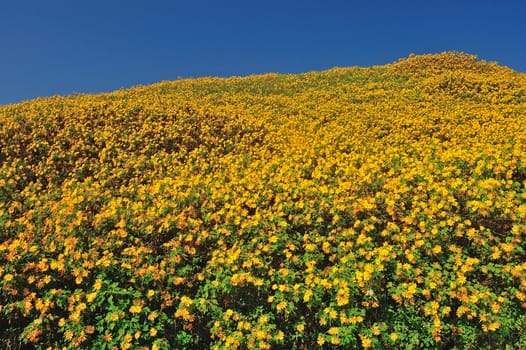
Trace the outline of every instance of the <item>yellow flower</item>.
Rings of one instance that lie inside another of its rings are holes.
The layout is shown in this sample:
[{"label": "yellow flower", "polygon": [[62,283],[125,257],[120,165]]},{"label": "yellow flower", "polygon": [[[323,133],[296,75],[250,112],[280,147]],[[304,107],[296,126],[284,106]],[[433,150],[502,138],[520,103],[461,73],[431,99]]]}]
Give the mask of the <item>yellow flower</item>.
[{"label": "yellow flower", "polygon": [[298,332],[302,333],[304,331],[305,327],[305,325],[301,323],[297,325],[296,328]]},{"label": "yellow flower", "polygon": [[372,344],[372,343],[371,339],[365,336],[362,336],[361,339],[361,341],[363,348],[370,348]]},{"label": "yellow flower", "polygon": [[192,302],[192,299],[186,296],[182,296],[181,299],[181,304],[186,307],[190,306]]},{"label": "yellow flower", "polygon": [[338,314],[336,310],[332,309],[329,309],[327,312],[330,318],[332,319],[336,319],[338,318]]},{"label": "yellow flower", "polygon": [[280,311],[284,310],[287,306],[287,302],[283,301],[279,302],[276,306],[277,310]]},{"label": "yellow flower", "polygon": [[488,328],[489,331],[495,331],[500,328],[500,324],[497,320],[497,322],[493,322],[489,324],[487,328]]},{"label": "yellow flower", "polygon": [[267,334],[263,329],[256,329],[255,333],[256,337],[258,340],[262,340],[266,338]]},{"label": "yellow flower", "polygon": [[308,302],[311,298],[313,294],[312,290],[310,289],[309,289],[305,291],[304,296],[303,298],[304,302]]},{"label": "yellow flower", "polygon": [[309,252],[312,251],[316,250],[316,245],[311,243],[309,243],[305,245],[305,250]]},{"label": "yellow flower", "polygon": [[447,306],[442,309],[442,314],[448,316],[451,311],[451,307]]},{"label": "yellow flower", "polygon": [[347,288],[342,288],[338,290],[336,298],[337,304],[339,306],[343,306],[348,304],[349,298],[349,289]]},{"label": "yellow flower", "polygon": [[339,345],[340,343],[340,338],[336,336],[332,336],[330,339],[331,344],[335,345]]},{"label": "yellow flower", "polygon": [[142,309],[143,308],[139,305],[132,305],[129,309],[130,313],[135,314],[140,313]]},{"label": "yellow flower", "polygon": [[86,300],[88,303],[92,303],[95,299],[97,295],[97,292],[93,292],[86,295]]},{"label": "yellow flower", "polygon": [[278,331],[278,332],[275,337],[275,339],[279,342],[283,341],[284,339],[284,333],[282,331]]},{"label": "yellow flower", "polygon": [[72,313],[71,313],[68,318],[70,320],[73,322],[79,322],[80,320],[80,315],[79,311],[77,311]]},{"label": "yellow flower", "polygon": [[33,304],[29,301],[24,301],[24,308],[25,312],[29,312],[33,308]]},{"label": "yellow flower", "polygon": [[81,303],[77,305],[77,311],[81,312],[84,311],[87,307],[87,305],[85,303]]},{"label": "yellow flower", "polygon": [[175,313],[175,317],[182,318],[186,320],[188,320],[192,318],[192,317],[188,309],[183,307],[184,308],[179,308]]},{"label": "yellow flower", "polygon": [[100,290],[102,286],[102,280],[100,279],[96,279],[94,286],[95,291],[96,290]]},{"label": "yellow flower", "polygon": [[223,317],[224,320],[227,321],[230,319],[233,314],[234,313],[232,309],[227,309],[224,314]]},{"label": "yellow flower", "polygon": [[326,341],[324,336],[320,334],[319,336],[318,334],[317,340],[317,344],[321,346],[323,346],[324,345]]},{"label": "yellow flower", "polygon": [[263,325],[267,323],[268,321],[268,316],[266,315],[262,315],[261,317],[260,315],[258,322]]},{"label": "yellow flower", "polygon": [[363,317],[361,316],[353,316],[349,318],[349,322],[352,324],[355,324],[363,322]]},{"label": "yellow flower", "polygon": [[339,332],[339,328],[337,327],[331,327],[328,331],[329,334],[332,335],[337,335]]}]

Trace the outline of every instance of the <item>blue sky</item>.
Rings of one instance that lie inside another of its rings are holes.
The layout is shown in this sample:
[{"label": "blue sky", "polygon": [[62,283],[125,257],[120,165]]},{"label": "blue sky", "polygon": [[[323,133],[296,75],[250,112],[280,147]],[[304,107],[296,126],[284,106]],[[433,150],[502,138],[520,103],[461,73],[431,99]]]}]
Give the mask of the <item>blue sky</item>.
[{"label": "blue sky", "polygon": [[519,0],[438,1],[382,0],[342,1],[338,0],[300,1],[275,0],[245,1],[222,0],[124,1],[101,0],[67,1],[17,0],[0,3],[0,105],[42,96],[101,92],[184,77],[246,75],[255,73],[274,72],[293,73],[327,69],[336,66],[366,66],[389,63],[413,53],[436,53],[449,50],[464,51],[526,73],[526,2]]}]

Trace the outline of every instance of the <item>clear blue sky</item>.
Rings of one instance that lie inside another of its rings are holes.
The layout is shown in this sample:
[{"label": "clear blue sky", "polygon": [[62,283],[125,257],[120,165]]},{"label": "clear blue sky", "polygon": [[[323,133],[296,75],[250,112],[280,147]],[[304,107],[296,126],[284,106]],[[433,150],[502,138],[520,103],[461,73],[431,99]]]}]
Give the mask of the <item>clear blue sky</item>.
[{"label": "clear blue sky", "polygon": [[365,66],[389,63],[413,53],[436,53],[448,50],[464,51],[526,73],[526,1],[518,0],[473,1],[451,0],[364,0],[360,1],[320,0],[248,0],[242,1],[220,0],[142,0],[115,1],[111,0],[58,1],[54,0],[15,0],[0,2],[0,104],[15,102],[40,96],[107,91],[181,77],[246,75],[254,73],[273,72],[292,73],[326,69],[336,66]]}]

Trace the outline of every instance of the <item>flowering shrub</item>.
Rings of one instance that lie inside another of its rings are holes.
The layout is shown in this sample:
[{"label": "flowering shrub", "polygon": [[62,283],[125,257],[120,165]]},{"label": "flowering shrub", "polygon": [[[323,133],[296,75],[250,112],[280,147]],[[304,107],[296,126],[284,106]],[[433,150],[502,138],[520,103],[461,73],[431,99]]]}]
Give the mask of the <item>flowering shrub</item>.
[{"label": "flowering shrub", "polygon": [[389,65],[366,68],[342,68],[296,75],[271,74],[241,78],[205,78],[167,82],[106,94],[48,98],[0,107],[0,344],[40,349],[153,349],[196,348],[230,349],[379,348],[435,349],[526,348],[526,76],[460,52],[413,56]]}]

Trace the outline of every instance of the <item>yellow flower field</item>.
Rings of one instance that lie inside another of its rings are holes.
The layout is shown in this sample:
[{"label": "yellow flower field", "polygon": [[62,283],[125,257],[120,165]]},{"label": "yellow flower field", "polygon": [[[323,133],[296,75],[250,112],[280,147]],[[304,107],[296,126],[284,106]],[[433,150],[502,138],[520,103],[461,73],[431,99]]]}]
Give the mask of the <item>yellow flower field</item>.
[{"label": "yellow flower field", "polygon": [[413,56],[385,66],[340,68],[294,75],[269,74],[245,77],[188,79],[141,86],[106,94],[43,98],[0,107],[0,348],[49,349],[397,349],[526,349],[526,75],[463,53],[449,52],[440,54]]}]

